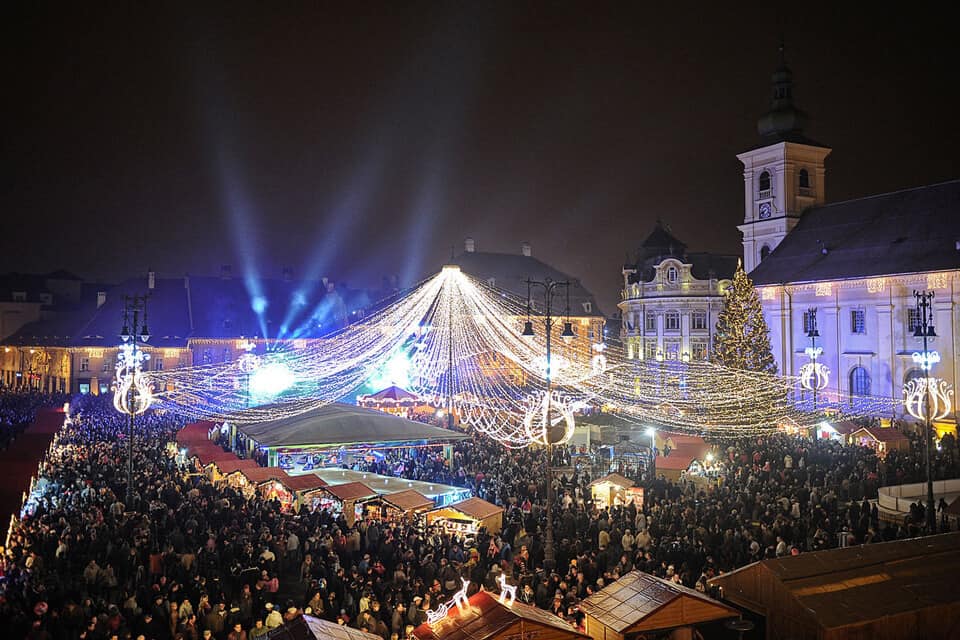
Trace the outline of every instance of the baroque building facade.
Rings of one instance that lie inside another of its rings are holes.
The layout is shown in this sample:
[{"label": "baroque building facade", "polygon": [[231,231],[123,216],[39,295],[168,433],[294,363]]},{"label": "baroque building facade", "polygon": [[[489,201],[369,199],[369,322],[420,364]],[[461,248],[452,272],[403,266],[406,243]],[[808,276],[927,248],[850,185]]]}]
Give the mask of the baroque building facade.
[{"label": "baroque building facade", "polygon": [[[804,136],[805,116],[792,102],[792,74],[784,64],[774,74],[771,110],[757,123],[762,144],[737,156],[744,165],[744,222],[739,227],[743,235],[744,264],[759,293],[780,373],[794,376],[810,359],[806,348],[813,348],[813,329],[817,331],[818,362],[829,368],[827,387],[821,392],[830,400],[855,403],[860,396],[880,396],[901,401],[905,382],[925,375],[913,355],[922,350],[922,339],[914,336],[920,318],[914,291],[933,291],[932,320],[936,333],[928,348],[938,351],[940,359],[930,373],[956,387],[960,371],[960,180],[834,203],[826,203],[824,161],[832,149]],[[939,431],[955,429],[957,403]]]},{"label": "baroque building facade", "polygon": [[717,315],[722,307],[724,290],[730,285],[738,257],[686,252],[688,248],[659,221],[639,249],[635,262],[624,266],[620,308],[622,320],[621,340],[630,359],[696,361],[710,360]]}]

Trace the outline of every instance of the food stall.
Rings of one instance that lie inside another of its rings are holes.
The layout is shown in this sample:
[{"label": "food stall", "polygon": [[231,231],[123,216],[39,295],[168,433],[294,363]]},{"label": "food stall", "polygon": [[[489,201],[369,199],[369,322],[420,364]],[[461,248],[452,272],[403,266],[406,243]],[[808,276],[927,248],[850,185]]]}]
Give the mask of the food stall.
[{"label": "food stall", "polygon": [[627,504],[627,490],[634,486],[635,483],[622,475],[615,473],[611,473],[590,483],[590,487],[592,496],[595,506],[601,509],[610,507],[616,504]]},{"label": "food stall", "polygon": [[890,450],[901,451],[909,451],[910,445],[909,437],[901,431],[895,428],[863,427],[850,434],[849,438],[850,444],[867,447],[874,449],[879,457],[883,458]]},{"label": "food stall", "polygon": [[348,526],[352,526],[358,516],[362,516],[362,505],[368,500],[377,497],[377,492],[361,482],[348,482],[348,483],[328,486],[323,489],[332,499],[330,505],[334,511],[342,511]]},{"label": "food stall", "polygon": [[260,467],[255,461],[248,459],[241,459],[233,455],[231,459],[215,460],[203,468],[207,476],[213,483],[220,483],[225,481],[228,475],[242,469],[250,469]]},{"label": "food stall", "polygon": [[282,482],[293,493],[293,509],[298,512],[306,506],[308,508],[314,505],[314,501],[323,496],[328,485],[324,480],[312,474],[302,474],[304,475],[291,476]]},{"label": "food stall", "polygon": [[225,476],[226,482],[231,486],[239,490],[249,497],[256,491],[260,485],[273,481],[285,479],[289,477],[284,470],[275,467],[254,467],[250,468],[242,468]]},{"label": "food stall", "polygon": [[451,532],[466,536],[475,536],[480,528],[485,528],[490,535],[498,534],[502,527],[503,508],[476,497],[473,497],[456,503],[427,512],[426,517],[428,525],[439,525]]},{"label": "food stall", "polygon": [[377,499],[365,503],[366,515],[382,521],[392,522],[399,521],[409,522],[418,515],[435,507],[434,501],[416,490],[409,489],[395,493],[382,495]]}]

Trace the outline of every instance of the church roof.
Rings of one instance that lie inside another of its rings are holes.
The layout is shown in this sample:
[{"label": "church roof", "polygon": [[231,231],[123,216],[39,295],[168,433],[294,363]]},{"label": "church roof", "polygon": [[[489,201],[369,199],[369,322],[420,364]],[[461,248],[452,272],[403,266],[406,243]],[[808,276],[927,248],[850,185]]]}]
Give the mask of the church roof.
[{"label": "church roof", "polygon": [[[579,317],[604,317],[593,294],[585,288],[579,280],[531,256],[516,254],[465,251],[455,258],[452,263],[459,265],[464,273],[485,282],[492,282],[493,286],[507,291],[524,300],[528,294],[527,279],[543,281],[549,278],[554,281],[569,281],[570,316]],[[542,296],[534,296],[533,302],[542,301]],[[584,307],[584,303],[589,303],[589,311]],[[534,304],[535,309],[539,309],[540,305]]]},{"label": "church roof", "polygon": [[804,212],[797,225],[749,275],[756,286],[797,283],[956,269],[960,268],[960,251],[957,244],[960,240],[960,179],[947,182],[811,208]]}]

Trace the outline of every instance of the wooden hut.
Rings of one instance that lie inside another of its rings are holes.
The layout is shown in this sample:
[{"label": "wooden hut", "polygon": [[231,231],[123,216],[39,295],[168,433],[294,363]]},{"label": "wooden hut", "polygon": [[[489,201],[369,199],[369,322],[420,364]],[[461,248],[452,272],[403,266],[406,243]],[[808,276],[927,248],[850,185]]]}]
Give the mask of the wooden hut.
[{"label": "wooden hut", "polygon": [[472,497],[465,500],[428,512],[426,516],[428,525],[439,524],[447,529],[463,535],[475,535],[481,527],[485,528],[489,534],[496,535],[502,527],[503,508],[476,497]]},{"label": "wooden hut", "polygon": [[425,622],[414,629],[412,637],[417,640],[585,640],[589,638],[559,617],[547,611],[515,601],[509,604],[496,595],[481,590],[469,598],[463,607],[452,603],[443,603],[448,607],[446,615],[433,623]]},{"label": "wooden hut", "polygon": [[304,475],[290,476],[280,481],[286,486],[293,496],[293,502],[292,506],[297,512],[306,506],[308,507],[313,504],[313,498],[322,495],[329,486],[324,480],[313,474],[302,474]]},{"label": "wooden hut", "polygon": [[383,495],[374,503],[367,503],[375,508],[377,518],[384,520],[410,520],[415,516],[436,507],[434,501],[415,490],[409,489],[403,491]]},{"label": "wooden hut", "polygon": [[215,483],[223,483],[228,475],[242,469],[250,469],[260,467],[255,461],[248,459],[241,459],[234,456],[231,458],[219,460],[214,460],[209,466],[204,468],[210,480]]},{"label": "wooden hut", "polygon": [[883,457],[890,451],[909,451],[910,445],[910,438],[901,431],[895,428],[863,427],[851,432],[848,437],[850,444],[869,447],[876,450],[878,456]]},{"label": "wooden hut", "polygon": [[712,599],[694,590],[640,571],[633,571],[580,602],[580,609],[585,614],[587,634],[594,640],[632,640],[670,633],[670,638],[678,640],[693,637],[693,630],[696,626],[716,621],[741,617],[737,609]]},{"label": "wooden hut", "polygon": [[225,476],[226,481],[232,486],[242,491],[249,496],[261,485],[265,483],[288,477],[285,471],[276,467],[252,467],[248,468],[242,468]]},{"label": "wooden hut", "polygon": [[344,484],[334,485],[327,486],[324,490],[330,495],[339,506],[343,513],[348,526],[352,526],[356,518],[356,508],[357,504],[361,504],[365,501],[376,497],[378,493],[362,482],[349,482]]},{"label": "wooden hut", "polygon": [[597,479],[590,483],[591,492],[595,505],[602,509],[609,507],[617,503],[626,504],[627,500],[627,491],[636,484],[631,480],[617,473],[612,473]]},{"label": "wooden hut", "polygon": [[935,640],[960,637],[960,591],[956,588],[960,565],[960,532],[933,536],[815,552],[760,561],[711,579],[711,585],[719,587],[723,599],[766,617],[766,637],[770,639],[823,640],[921,638]]}]

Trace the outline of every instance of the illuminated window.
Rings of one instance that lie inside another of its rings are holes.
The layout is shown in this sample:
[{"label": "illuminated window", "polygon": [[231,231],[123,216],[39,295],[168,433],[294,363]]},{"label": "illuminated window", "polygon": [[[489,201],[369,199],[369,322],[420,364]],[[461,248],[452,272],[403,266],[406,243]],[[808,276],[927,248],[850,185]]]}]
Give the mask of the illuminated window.
[{"label": "illuminated window", "polygon": [[82,372],[88,372],[90,369],[90,357],[82,357],[80,360],[80,366],[79,370]]},{"label": "illuminated window", "polygon": [[678,279],[678,271],[676,267],[670,265],[666,272],[667,281],[670,283],[676,283]]},{"label": "illuminated window", "polygon": [[913,333],[921,323],[920,313],[918,309],[914,308],[907,308],[907,326],[908,332]]},{"label": "illuminated window", "polygon": [[761,197],[768,197],[771,187],[771,177],[769,171],[763,171],[760,175],[758,181],[758,188]]},{"label": "illuminated window", "polygon": [[702,361],[707,359],[707,344],[704,342],[691,342],[691,348],[692,360]]},{"label": "illuminated window", "polygon": [[856,334],[865,334],[865,313],[864,309],[860,308],[851,310],[851,333]]},{"label": "illuminated window", "polygon": [[104,358],[101,369],[103,373],[109,373],[112,369],[112,362],[109,358]]},{"label": "illuminated window", "polygon": [[656,358],[657,346],[657,340],[646,340],[644,343],[644,358],[647,360],[653,360]]},{"label": "illuminated window", "polygon": [[680,329],[680,315],[678,311],[669,311],[664,314],[664,328],[668,331],[676,331]]},{"label": "illuminated window", "polygon": [[696,330],[705,330],[707,327],[707,316],[705,311],[695,311],[691,313],[691,329]]},{"label": "illuminated window", "polygon": [[656,332],[657,328],[657,315],[653,312],[647,312],[645,318],[645,328],[647,332]]},{"label": "illuminated window", "polygon": [[815,310],[811,311],[805,311],[803,314],[803,328],[804,334],[809,334],[817,328],[816,319],[816,314]]},{"label": "illuminated window", "polygon": [[592,313],[592,303],[589,301],[587,301],[582,303],[583,308],[585,313]]},{"label": "illuminated window", "polygon": [[204,349],[203,354],[203,364],[212,364],[213,359],[212,350],[210,349]]},{"label": "illuminated window", "polygon": [[850,391],[853,396],[869,396],[871,392],[871,379],[868,370],[861,366],[857,366],[850,372]]},{"label": "illuminated window", "polygon": [[164,362],[163,358],[158,357],[153,359],[154,363],[154,367],[156,371],[162,371],[164,368]]}]

